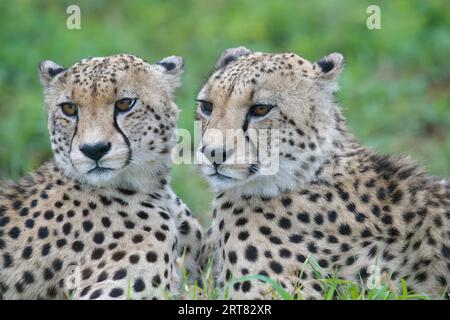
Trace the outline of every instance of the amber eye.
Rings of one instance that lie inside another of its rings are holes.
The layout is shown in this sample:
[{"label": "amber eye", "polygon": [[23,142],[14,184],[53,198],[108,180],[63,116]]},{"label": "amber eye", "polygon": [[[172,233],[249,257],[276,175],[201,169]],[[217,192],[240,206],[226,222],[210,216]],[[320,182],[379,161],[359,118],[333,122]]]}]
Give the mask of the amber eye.
[{"label": "amber eye", "polygon": [[274,106],[268,105],[255,105],[250,108],[249,113],[250,116],[259,117],[265,116],[273,107]]},{"label": "amber eye", "polygon": [[65,115],[69,117],[73,117],[77,115],[78,113],[78,108],[75,104],[71,103],[61,103],[59,105],[62,111]]},{"label": "amber eye", "polygon": [[210,116],[213,110],[213,106],[210,102],[202,100],[196,100],[200,103],[200,107],[203,114],[207,116]]},{"label": "amber eye", "polygon": [[115,109],[120,112],[125,112],[131,109],[134,105],[137,99],[125,98],[117,101],[116,101],[115,105]]}]

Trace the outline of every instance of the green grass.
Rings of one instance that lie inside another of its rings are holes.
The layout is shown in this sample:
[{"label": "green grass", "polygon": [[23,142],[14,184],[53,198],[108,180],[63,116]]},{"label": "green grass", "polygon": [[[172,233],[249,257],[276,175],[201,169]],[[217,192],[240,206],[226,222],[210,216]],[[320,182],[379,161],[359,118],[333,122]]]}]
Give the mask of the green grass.
[{"label": "green grass", "polygon": [[[308,257],[299,271],[299,279],[308,267],[313,269],[315,278],[321,285],[323,292],[320,299],[327,300],[427,300],[431,299],[427,295],[411,291],[408,289],[406,281],[402,279],[394,281],[388,276],[383,278],[377,287],[372,288],[368,288],[362,280],[359,282],[342,279],[335,275],[329,275],[319,266],[313,257]],[[210,260],[207,266],[201,275],[201,279],[202,287],[197,283],[189,284],[187,273],[182,270],[182,279],[179,291],[176,295],[166,293],[166,298],[171,299],[210,300],[222,299],[229,300],[229,290],[236,282],[255,281],[265,283],[268,287],[266,298],[270,299],[293,300],[303,300],[301,280],[295,292],[290,292],[283,288],[281,284],[268,277],[261,275],[249,275],[234,279],[230,279],[222,290],[218,288],[213,277],[212,263]],[[442,298],[446,297],[448,293],[444,292]]]}]

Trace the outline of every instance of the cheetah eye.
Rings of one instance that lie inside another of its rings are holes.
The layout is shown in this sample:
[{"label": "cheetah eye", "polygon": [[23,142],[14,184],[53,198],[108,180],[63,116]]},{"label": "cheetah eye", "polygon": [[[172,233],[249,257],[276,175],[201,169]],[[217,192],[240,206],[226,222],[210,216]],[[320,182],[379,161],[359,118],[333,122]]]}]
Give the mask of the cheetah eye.
[{"label": "cheetah eye", "polygon": [[130,110],[135,104],[137,100],[136,98],[132,99],[133,98],[124,98],[115,102],[115,109],[119,112],[125,112]]},{"label": "cheetah eye", "polygon": [[200,103],[200,107],[203,114],[207,116],[210,116],[213,110],[213,104],[207,101],[201,100],[195,100],[198,101]]},{"label": "cheetah eye", "polygon": [[250,116],[256,117],[260,117],[264,116],[270,112],[273,108],[273,106],[271,105],[255,105],[251,107],[248,112]]},{"label": "cheetah eye", "polygon": [[73,117],[77,115],[78,113],[78,108],[76,105],[72,103],[67,102],[65,103],[58,104],[61,109],[64,115],[65,115],[69,117]]}]

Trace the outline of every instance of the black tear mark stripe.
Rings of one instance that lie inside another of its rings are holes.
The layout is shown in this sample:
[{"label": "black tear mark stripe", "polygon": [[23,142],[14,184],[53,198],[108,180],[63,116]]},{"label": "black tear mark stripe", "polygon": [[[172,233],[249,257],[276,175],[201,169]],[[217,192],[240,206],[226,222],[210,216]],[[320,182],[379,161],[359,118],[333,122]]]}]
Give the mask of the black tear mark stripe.
[{"label": "black tear mark stripe", "polygon": [[78,127],[79,119],[78,114],[76,117],[75,129],[73,134],[71,140],[69,151],[68,157],[70,162],[71,163],[73,168],[75,168],[74,163],[73,165],[72,158],[70,156],[72,150],[73,142],[74,139],[76,135]]},{"label": "black tear mark stripe", "polygon": [[129,139],[127,137],[124,133],[119,126],[117,122],[117,118],[118,112],[117,110],[114,110],[114,116],[113,118],[114,122],[114,126],[119,133],[121,134],[126,144],[128,149],[128,153],[126,162],[125,166],[129,164],[132,158],[132,152]]},{"label": "black tear mark stripe", "polygon": [[52,136],[54,136],[56,131],[56,120],[54,115],[53,113],[51,117],[52,121]]},{"label": "black tear mark stripe", "polygon": [[245,117],[244,123],[242,128],[245,133],[248,129],[249,124],[250,120],[250,116],[251,118],[249,111],[247,111],[247,113]]}]

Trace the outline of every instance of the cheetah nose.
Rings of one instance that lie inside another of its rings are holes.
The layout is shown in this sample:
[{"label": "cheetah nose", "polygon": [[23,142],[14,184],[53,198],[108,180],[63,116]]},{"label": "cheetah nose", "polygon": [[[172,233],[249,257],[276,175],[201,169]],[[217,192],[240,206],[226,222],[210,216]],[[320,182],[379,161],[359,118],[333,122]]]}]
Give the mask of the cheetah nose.
[{"label": "cheetah nose", "polygon": [[211,148],[210,148],[206,146],[201,147],[201,151],[209,160],[216,169],[222,164],[226,161],[227,157],[232,153],[229,150],[228,152],[221,147]]},{"label": "cheetah nose", "polygon": [[97,161],[103,157],[111,148],[111,143],[103,142],[97,142],[99,143],[89,144],[84,144],[80,145],[79,150],[86,156],[91,159],[95,161]]}]

